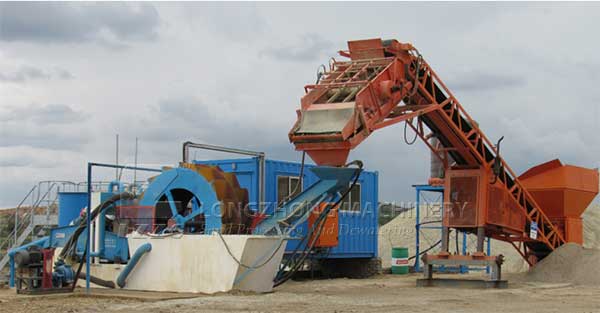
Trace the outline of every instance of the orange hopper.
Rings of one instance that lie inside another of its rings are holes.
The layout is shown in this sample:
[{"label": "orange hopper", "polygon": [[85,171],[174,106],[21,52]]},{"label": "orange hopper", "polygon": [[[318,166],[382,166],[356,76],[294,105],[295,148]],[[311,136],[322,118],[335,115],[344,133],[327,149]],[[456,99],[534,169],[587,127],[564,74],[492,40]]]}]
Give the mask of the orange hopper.
[{"label": "orange hopper", "polygon": [[599,191],[599,175],[598,170],[585,168],[569,165],[564,165],[556,159],[531,168],[518,178],[525,188],[529,191],[543,211],[560,230],[567,242],[583,243],[583,229],[581,216]]}]

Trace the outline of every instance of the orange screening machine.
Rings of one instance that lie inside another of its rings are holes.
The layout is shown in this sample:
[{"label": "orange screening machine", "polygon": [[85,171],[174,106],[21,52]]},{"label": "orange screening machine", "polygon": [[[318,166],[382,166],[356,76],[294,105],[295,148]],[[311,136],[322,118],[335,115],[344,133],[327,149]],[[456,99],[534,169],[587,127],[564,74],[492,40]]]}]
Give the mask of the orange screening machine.
[{"label": "orange screening machine", "polygon": [[[442,251],[437,255],[424,255],[427,277],[431,279],[431,266],[435,264],[492,265],[492,280],[500,280],[501,256],[486,256],[483,251],[484,238],[488,236],[511,243],[531,265],[543,258],[565,242],[582,242],[582,228],[581,215],[598,192],[598,171],[562,164],[557,159],[532,168],[519,177],[511,169],[499,153],[499,142],[493,145],[479,127],[429,65],[412,45],[394,40],[369,39],[348,42],[349,51],[339,51],[340,56],[350,59],[346,61],[331,60],[328,70],[319,73],[317,83],[305,86],[306,93],[302,98],[297,121],[289,133],[289,138],[297,150],[304,151],[319,165],[341,166],[345,163],[350,151],[376,130],[400,122],[406,122],[444,164],[445,177],[437,182],[445,186],[445,209],[443,219]],[[448,253],[449,227],[476,234],[478,239],[476,252],[467,256],[452,255]]]}]

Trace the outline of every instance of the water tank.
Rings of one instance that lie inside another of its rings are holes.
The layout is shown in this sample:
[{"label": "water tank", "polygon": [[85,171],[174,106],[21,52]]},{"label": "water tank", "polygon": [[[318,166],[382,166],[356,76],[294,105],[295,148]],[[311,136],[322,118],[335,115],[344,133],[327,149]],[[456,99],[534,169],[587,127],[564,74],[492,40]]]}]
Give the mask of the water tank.
[{"label": "water tank", "polygon": [[59,192],[58,195],[59,206],[58,207],[58,227],[68,226],[70,222],[79,216],[81,209],[87,206],[88,202],[88,194],[85,192]]}]

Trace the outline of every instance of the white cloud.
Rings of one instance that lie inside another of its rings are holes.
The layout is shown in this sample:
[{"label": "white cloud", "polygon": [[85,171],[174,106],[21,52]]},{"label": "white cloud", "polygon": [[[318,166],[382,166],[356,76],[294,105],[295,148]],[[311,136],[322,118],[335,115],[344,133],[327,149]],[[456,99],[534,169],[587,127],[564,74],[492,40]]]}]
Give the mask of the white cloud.
[{"label": "white cloud", "polygon": [[272,57],[279,61],[290,61],[294,62],[299,61],[314,61],[319,57],[326,55],[335,49],[332,42],[315,33],[309,33],[301,36],[291,43],[287,43],[283,40],[274,42],[273,41],[269,47],[262,50],[259,54],[265,56]]},{"label": "white cloud", "polygon": [[[4,28],[2,50],[2,66],[18,59],[18,64],[34,66],[56,78],[55,67],[74,73],[72,79],[38,79],[20,84],[0,83],[0,113],[1,126],[3,152],[12,151],[1,158],[2,170],[0,186],[26,186],[40,178],[83,175],[86,161],[112,162],[114,157],[114,133],[121,134],[121,160],[132,161],[134,138],[140,137],[140,162],[156,164],[175,164],[180,158],[181,142],[191,140],[264,151],[271,157],[293,160],[301,159],[287,140],[305,85],[314,82],[317,67],[346,46],[346,40],[380,37],[412,42],[493,141],[504,134],[503,155],[518,172],[558,156],[565,162],[591,167],[600,165],[599,112],[600,91],[597,87],[600,43],[592,40],[600,23],[596,18],[600,8],[598,4],[455,3],[451,4],[413,3],[311,3],[273,4],[159,3],[121,10],[108,4],[72,4],[64,11],[46,10],[42,20],[18,31]],[[411,201],[414,197],[411,184],[426,182],[430,155],[422,143],[409,147],[402,142],[402,125],[377,132],[350,155],[362,159],[369,170],[380,170],[380,201]],[[36,4],[23,4],[9,19],[21,28],[40,15],[43,6],[28,10]],[[129,48],[119,50],[98,48],[102,41]],[[65,104],[71,109],[41,106],[30,108],[31,103]],[[45,162],[37,155],[49,158],[65,158],[73,162]],[[16,67],[0,72],[9,76],[18,71]],[[18,197],[2,194],[3,203]],[[38,35],[34,28],[46,27],[48,31]],[[25,120],[23,128],[15,122],[18,117]],[[19,194],[19,189],[14,187],[10,193]]]},{"label": "white cloud", "polygon": [[23,65],[14,70],[6,70],[0,69],[0,82],[21,83],[32,80],[49,80],[53,78],[62,79],[70,79],[74,78],[73,74],[68,71],[64,69],[57,68],[50,71],[41,69],[33,66]]},{"label": "white cloud", "polygon": [[0,40],[10,42],[69,43],[75,43],[96,42],[119,46],[128,41],[137,41],[154,40],[157,36],[156,29],[159,23],[158,14],[153,6],[146,4],[108,3],[101,4],[83,3],[23,3],[5,2],[0,5]]},{"label": "white cloud", "polygon": [[3,125],[0,129],[0,147],[17,147],[21,146],[42,148],[54,150],[79,150],[87,141],[88,131],[82,122],[87,119],[87,115],[83,112],[77,111],[66,105],[56,104],[48,105],[33,105],[6,107],[1,107],[0,116],[0,121]]}]

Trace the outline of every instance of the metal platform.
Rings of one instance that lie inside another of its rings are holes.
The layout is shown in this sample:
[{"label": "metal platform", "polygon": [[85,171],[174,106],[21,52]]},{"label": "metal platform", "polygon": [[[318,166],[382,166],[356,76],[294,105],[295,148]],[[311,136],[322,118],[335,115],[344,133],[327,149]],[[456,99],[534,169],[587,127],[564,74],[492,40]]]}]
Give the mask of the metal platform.
[{"label": "metal platform", "polygon": [[[501,266],[503,262],[503,255],[496,256],[480,255],[453,255],[441,253],[437,255],[424,255],[422,259],[424,263],[424,278],[417,280],[417,287],[454,287],[477,288],[507,288],[508,284],[506,280],[501,280]],[[434,266],[486,266],[491,269],[490,280],[463,279],[433,278],[433,270]]]}]

